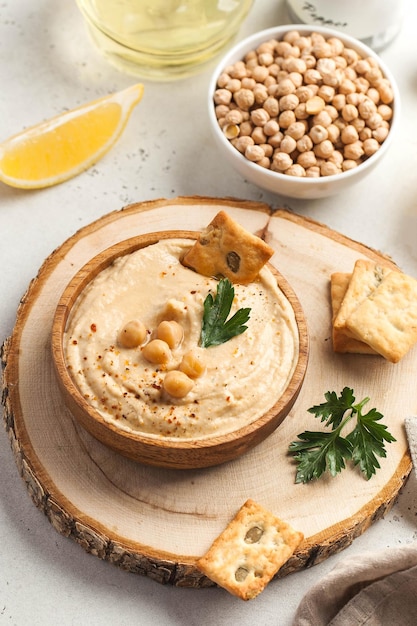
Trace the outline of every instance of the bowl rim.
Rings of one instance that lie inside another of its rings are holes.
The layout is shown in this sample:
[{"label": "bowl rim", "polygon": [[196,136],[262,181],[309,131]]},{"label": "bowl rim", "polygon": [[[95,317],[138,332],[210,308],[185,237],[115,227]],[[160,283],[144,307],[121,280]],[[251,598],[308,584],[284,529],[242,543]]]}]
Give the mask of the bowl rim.
[{"label": "bowl rim", "polygon": [[[339,181],[346,182],[360,173],[364,175],[366,171],[374,166],[375,162],[383,157],[391,144],[400,119],[401,107],[400,93],[396,80],[389,67],[374,50],[359,40],[338,30],[320,26],[315,26],[295,23],[276,26],[256,32],[241,40],[232,47],[228,51],[217,64],[210,78],[208,93],[208,111],[210,124],[217,138],[227,151],[231,158],[238,160],[242,166],[255,177],[261,175],[265,179],[273,181],[292,182],[303,187],[317,186]],[[376,59],[385,77],[389,80],[394,93],[393,107],[393,114],[388,135],[377,152],[372,155],[355,168],[336,174],[316,178],[296,176],[290,177],[282,173],[270,170],[250,161],[235,148],[225,136],[220,127],[217,120],[213,103],[213,95],[216,89],[217,80],[224,68],[234,62],[242,59],[244,54],[255,48],[260,44],[285,33],[291,30],[296,30],[303,34],[315,32],[331,37],[337,37],[354,49],[362,55],[370,56]]]},{"label": "bowl rim", "polygon": [[113,263],[116,259],[165,239],[187,239],[196,240],[200,233],[195,231],[183,230],[169,230],[152,232],[135,236],[116,243],[94,256],[77,271],[68,283],[60,297],[53,316],[51,340],[52,359],[59,387],[64,396],[64,400],[76,420],[80,422],[94,437],[99,438],[90,428],[94,423],[102,432],[104,428],[121,442],[129,441],[132,445],[141,444],[157,451],[170,451],[209,450],[248,437],[261,429],[265,429],[271,434],[283,420],[287,414],[269,431],[268,426],[290,402],[291,408],[300,391],[306,373],[309,354],[309,337],[306,319],[299,300],[290,284],[274,266],[268,263],[269,268],[275,276],[279,288],[290,303],[295,316],[299,339],[299,346],[297,362],[292,375],[284,391],[272,407],[261,416],[249,424],[231,432],[198,439],[187,439],[163,438],[138,431],[126,431],[109,422],[95,409],[84,398],[69,373],[66,364],[63,339],[65,330],[72,308],[81,292],[97,274]]}]

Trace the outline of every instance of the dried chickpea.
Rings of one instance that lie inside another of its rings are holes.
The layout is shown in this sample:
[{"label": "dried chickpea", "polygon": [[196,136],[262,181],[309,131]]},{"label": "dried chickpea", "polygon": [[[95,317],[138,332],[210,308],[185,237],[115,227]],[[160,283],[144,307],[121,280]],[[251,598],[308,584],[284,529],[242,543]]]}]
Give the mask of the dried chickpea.
[{"label": "dried chickpea", "polygon": [[355,85],[351,79],[345,78],[345,80],[344,78],[339,86],[339,91],[341,94],[345,94],[345,95],[353,93],[357,90],[356,89]]},{"label": "dried chickpea", "polygon": [[200,348],[195,348],[185,353],[180,364],[179,369],[184,373],[190,378],[193,379],[201,377],[204,373],[206,369],[204,358],[203,350]]},{"label": "dried chickpea", "polygon": [[307,69],[305,73],[304,74],[304,80],[306,84],[309,84],[314,85],[314,84],[318,85],[322,83],[322,76],[320,72],[318,70],[311,68],[312,69]]},{"label": "dried chickpea", "polygon": [[280,97],[279,102],[279,107],[280,111],[294,110],[297,106],[299,103],[298,97],[294,94],[290,94]]},{"label": "dried chickpea", "polygon": [[246,148],[245,152],[245,156],[249,161],[256,162],[261,160],[265,155],[265,154],[262,148],[258,145],[250,145]]},{"label": "dried chickpea", "polygon": [[297,163],[301,165],[304,169],[307,169],[311,167],[316,165],[317,161],[316,156],[313,151],[309,150],[311,151],[306,151],[298,155],[297,159]]},{"label": "dried chickpea", "polygon": [[302,85],[303,81],[303,75],[300,73],[293,71],[289,73],[288,77],[294,84],[296,88],[300,87]]},{"label": "dried chickpea", "polygon": [[232,142],[234,146],[239,152],[244,153],[249,145],[253,145],[254,141],[252,137],[248,136],[241,136]]},{"label": "dried chickpea", "polygon": [[320,174],[323,176],[329,176],[338,174],[341,171],[339,167],[334,163],[330,161],[327,161],[321,165],[320,168]]},{"label": "dried chickpea", "polygon": [[313,142],[310,136],[308,135],[304,135],[303,137],[298,140],[297,141],[297,149],[300,153],[304,152],[311,151],[313,146]]},{"label": "dried chickpea", "polygon": [[255,144],[262,144],[266,142],[267,142],[267,136],[264,131],[264,127],[258,126],[256,126],[253,130],[251,134],[252,139],[253,139]]},{"label": "dried chickpea", "polygon": [[373,136],[372,133],[373,131],[369,128],[365,126],[359,133],[359,138],[361,141],[365,141],[367,139],[372,137]]},{"label": "dried chickpea", "polygon": [[183,328],[179,323],[174,320],[163,320],[158,326],[156,334],[158,339],[160,339],[168,344],[169,348],[174,349],[178,347],[181,343],[184,336],[184,332]]},{"label": "dried chickpea", "polygon": [[153,339],[147,344],[142,348],[142,353],[145,359],[151,363],[156,364],[167,364],[171,357],[171,351],[167,343],[160,339]]},{"label": "dried chickpea", "polygon": [[281,128],[287,129],[290,125],[296,121],[295,113],[291,110],[286,110],[288,111],[284,111],[279,115],[278,122]]},{"label": "dried chickpea", "polygon": [[341,94],[339,93],[337,94],[336,94],[333,100],[332,105],[333,106],[339,111],[345,106],[346,102],[346,98],[345,94]]},{"label": "dried chickpea", "polygon": [[262,104],[265,102],[269,95],[267,87],[263,84],[261,84],[257,83],[254,88],[253,91],[255,99],[255,103],[258,104]]},{"label": "dried chickpea", "polygon": [[269,113],[264,109],[262,108],[258,108],[251,111],[250,117],[253,124],[257,126],[262,126],[267,122],[269,121],[270,117]]},{"label": "dried chickpea", "polygon": [[302,138],[305,135],[306,129],[305,125],[301,122],[298,121],[291,124],[290,125],[287,129],[285,134],[291,136],[293,139],[298,140]]},{"label": "dried chickpea", "polygon": [[147,331],[145,325],[141,321],[137,320],[131,320],[125,324],[125,325],[121,330],[118,337],[118,341],[123,347],[130,348],[134,348],[139,346],[144,343],[147,336]]},{"label": "dried chickpea", "polygon": [[281,142],[280,149],[281,152],[286,152],[284,153],[291,154],[296,148],[296,140],[292,137],[289,135],[285,135]]},{"label": "dried chickpea", "polygon": [[167,372],[164,378],[163,383],[163,387],[166,392],[171,396],[179,399],[184,397],[190,392],[194,385],[193,380],[187,376],[183,371],[172,370]]},{"label": "dried chickpea", "polygon": [[364,152],[366,156],[370,156],[377,152],[380,147],[380,145],[378,141],[374,138],[368,138],[363,142],[363,146]]},{"label": "dried chickpea", "polygon": [[316,165],[306,169],[306,177],[316,178],[320,177],[320,170],[319,166]]},{"label": "dried chickpea", "polygon": [[328,39],[328,43],[331,45],[333,52],[333,56],[337,56],[342,54],[344,49],[344,45],[342,41],[338,38],[336,37],[332,37]]},{"label": "dried chickpea", "polygon": [[239,136],[240,130],[239,126],[235,124],[228,124],[226,123],[222,128],[223,131],[226,138],[230,140],[235,138]]},{"label": "dried chickpea", "polygon": [[291,166],[293,162],[291,158],[288,153],[282,152],[275,152],[273,158],[271,167],[280,171],[285,171]]},{"label": "dried chickpea", "polygon": [[237,61],[230,69],[229,73],[232,77],[233,78],[237,78],[239,79],[245,77],[247,74],[247,69],[245,63],[242,61]]},{"label": "dried chickpea", "polygon": [[271,144],[267,143],[262,143],[264,144],[260,144],[260,146],[263,150],[265,155],[265,157],[269,158],[270,157],[273,155],[273,150],[274,150]]},{"label": "dried chickpea", "polygon": [[274,135],[278,132],[279,132],[279,125],[277,121],[275,120],[270,120],[265,123],[263,130],[266,136],[270,137]]},{"label": "dried chickpea", "polygon": [[224,118],[230,110],[229,106],[224,104],[220,104],[215,107],[215,111],[217,119]]},{"label": "dried chickpea", "polygon": [[241,86],[243,89],[247,89],[252,90],[255,86],[257,81],[253,78],[248,76],[241,79]]},{"label": "dried chickpea", "polygon": [[295,90],[295,94],[296,94],[298,98],[300,103],[304,103],[306,102],[314,96],[313,90],[308,86],[304,85],[302,85]]},{"label": "dried chickpea", "polygon": [[365,126],[365,121],[362,119],[358,117],[359,118],[356,118],[351,121],[351,125],[352,125],[355,127],[358,132],[361,132]]},{"label": "dried chickpea", "polygon": [[286,175],[302,177],[306,176],[306,172],[304,168],[299,164],[295,163],[290,166],[285,172]]},{"label": "dried chickpea", "polygon": [[340,151],[336,150],[335,149],[329,157],[328,160],[333,163],[339,168],[341,168],[344,159],[343,155]]},{"label": "dried chickpea", "polygon": [[347,104],[342,108],[341,113],[342,116],[345,121],[350,122],[355,119],[359,116],[359,113],[357,107],[353,104]]},{"label": "dried chickpea", "polygon": [[231,78],[225,86],[226,89],[233,93],[237,91],[241,88],[241,82],[239,79],[235,78]]},{"label": "dried chickpea", "polygon": [[226,89],[222,88],[223,89],[217,89],[214,94],[214,100],[215,104],[229,104],[231,101],[232,97],[232,93]]},{"label": "dried chickpea", "polygon": [[378,128],[372,131],[372,136],[380,143],[382,143],[386,138],[389,132],[389,128],[388,128],[384,126],[379,126]]},{"label": "dried chickpea", "polygon": [[332,142],[327,139],[319,143],[314,146],[313,150],[316,156],[321,158],[328,159],[331,154],[333,153],[334,149]]},{"label": "dried chickpea", "polygon": [[253,105],[255,101],[255,97],[253,91],[249,89],[243,89],[243,88],[238,91],[234,93],[234,100],[240,109],[246,110],[250,109]]},{"label": "dried chickpea", "polygon": [[277,148],[279,147],[284,136],[284,134],[280,131],[277,132],[277,133],[272,136],[268,138],[268,142],[273,148]]},{"label": "dried chickpea", "polygon": [[325,84],[324,84],[319,87],[319,89],[317,95],[323,99],[326,103],[331,103],[335,95],[335,88],[329,85]]},{"label": "dried chickpea", "polygon": [[358,140],[358,141],[345,145],[343,152],[345,159],[349,159],[354,160],[360,159],[364,154],[363,146],[362,142]]},{"label": "dried chickpea", "polygon": [[326,103],[325,102],[321,97],[317,96],[313,96],[313,97],[306,101],[306,112],[310,115],[315,115],[321,112],[324,108]]},{"label": "dried chickpea", "polygon": [[323,110],[318,113],[318,114],[313,116],[312,120],[312,124],[315,125],[320,125],[326,128],[332,123],[332,119],[328,112],[323,109]]},{"label": "dried chickpea", "polygon": [[266,156],[261,159],[261,160],[257,162],[257,165],[266,169],[269,169],[271,164],[270,159]]},{"label": "dried chickpea", "polygon": [[320,143],[328,138],[328,132],[326,128],[317,124],[310,129],[309,135],[312,140],[314,144],[316,144]]},{"label": "dried chickpea", "polygon": [[269,77],[269,72],[267,67],[259,65],[259,66],[255,67],[252,72],[252,77],[255,81],[259,83],[264,82],[268,75]]},{"label": "dried chickpea", "polygon": [[381,116],[383,120],[387,121],[391,120],[392,116],[393,113],[392,108],[385,104],[382,104],[378,106],[377,111]]},{"label": "dried chickpea", "polygon": [[264,103],[263,108],[267,111],[271,118],[272,117],[277,117],[279,113],[279,105],[277,99],[274,97],[269,96]]},{"label": "dried chickpea", "polygon": [[347,171],[355,168],[356,166],[357,168],[358,162],[355,160],[349,159],[345,159],[342,164],[342,169],[343,171]]},{"label": "dried chickpea", "polygon": [[240,126],[240,136],[250,136],[253,130],[253,126],[251,122],[249,121],[244,121]]},{"label": "dried chickpea", "polygon": [[378,104],[380,101],[380,95],[378,90],[372,87],[370,87],[367,92],[366,95],[366,96],[376,104]]},{"label": "dried chickpea", "polygon": [[340,130],[335,124],[329,124],[331,125],[327,126],[328,138],[333,144],[336,144],[339,139],[341,131]]},{"label": "dried chickpea", "polygon": [[274,95],[277,97],[285,96],[293,93],[296,91],[296,87],[294,83],[288,78],[284,78],[284,79],[277,83],[276,89]]},{"label": "dried chickpea", "polygon": [[241,124],[243,120],[243,116],[242,112],[238,109],[232,109],[227,112],[224,117],[226,122],[229,124]]},{"label": "dried chickpea", "polygon": [[350,144],[355,142],[358,141],[359,137],[357,129],[352,125],[348,125],[343,129],[342,130],[340,134],[341,140],[344,144]]}]

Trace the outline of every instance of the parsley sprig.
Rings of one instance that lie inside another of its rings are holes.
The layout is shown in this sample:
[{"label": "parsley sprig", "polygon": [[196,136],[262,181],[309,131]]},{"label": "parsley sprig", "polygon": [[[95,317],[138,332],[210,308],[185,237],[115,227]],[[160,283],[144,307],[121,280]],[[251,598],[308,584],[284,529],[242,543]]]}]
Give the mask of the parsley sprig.
[{"label": "parsley sprig", "polygon": [[[298,440],[291,443],[289,449],[298,463],[295,483],[306,483],[314,479],[318,479],[327,469],[333,477],[345,468],[345,461],[351,460],[360,470],[368,481],[380,467],[377,457],[386,457],[385,442],[389,443],[397,441],[388,431],[386,426],[379,421],[384,416],[373,407],[368,413],[363,414],[363,408],[369,401],[368,396],[355,405],[355,397],[352,389],[345,387],[339,396],[334,392],[325,392],[326,402],[312,407],[307,410],[333,429],[329,432],[318,432],[306,431],[298,435]],[[356,417],[356,426],[346,437],[342,437],[341,433],[349,421]]]},{"label": "parsley sprig", "polygon": [[204,302],[204,308],[200,341],[200,345],[205,348],[224,343],[233,337],[243,333],[247,328],[246,323],[249,319],[250,308],[245,308],[239,309],[229,320],[228,318],[234,298],[234,288],[231,282],[227,279],[221,279],[217,286],[217,292],[215,298],[210,292],[207,296]]}]

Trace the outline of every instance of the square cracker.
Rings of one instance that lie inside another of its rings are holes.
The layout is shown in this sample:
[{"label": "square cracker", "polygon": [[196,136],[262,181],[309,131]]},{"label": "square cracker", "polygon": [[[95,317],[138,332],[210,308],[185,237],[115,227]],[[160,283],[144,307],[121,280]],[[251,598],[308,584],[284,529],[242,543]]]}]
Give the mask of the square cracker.
[{"label": "square cracker", "polygon": [[262,591],[280,568],[291,556],[304,537],[302,533],[292,529],[290,525],[275,516],[252,500],[248,499],[225,529],[216,539],[206,554],[198,560],[196,565],[206,576],[231,593],[244,600],[252,599]]},{"label": "square cracker", "polygon": [[400,272],[392,271],[382,281],[379,286],[348,318],[347,325],[350,332],[358,339],[365,342],[390,362],[397,363],[417,341],[417,280]]},{"label": "square cracker", "polygon": [[222,276],[229,279],[233,283],[247,284],[255,280],[264,264],[270,259],[274,251],[268,244],[258,237],[247,231],[230,217],[225,211],[220,211],[206,228],[202,231],[198,240],[185,255],[182,260],[183,264],[206,276]]},{"label": "square cracker", "polygon": [[355,263],[349,284],[335,319],[333,325],[336,330],[344,330],[345,334],[349,336],[353,336],[347,326],[346,321],[351,314],[378,286],[386,275],[388,275],[392,270],[386,266],[380,265],[370,260],[358,259]]},{"label": "square cracker", "polygon": [[338,353],[378,354],[372,348],[363,342],[346,335],[345,329],[339,329],[334,327],[334,322],[348,287],[351,277],[350,273],[335,272],[331,275],[330,282],[330,290],[332,314],[332,336],[333,350]]}]

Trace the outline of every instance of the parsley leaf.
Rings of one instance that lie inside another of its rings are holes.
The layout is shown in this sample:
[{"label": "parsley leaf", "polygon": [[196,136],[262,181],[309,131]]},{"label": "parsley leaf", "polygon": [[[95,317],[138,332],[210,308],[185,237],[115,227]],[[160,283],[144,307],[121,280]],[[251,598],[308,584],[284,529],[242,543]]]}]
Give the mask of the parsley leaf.
[{"label": "parsley leaf", "polygon": [[[318,432],[306,431],[298,435],[298,440],[291,442],[289,449],[298,463],[295,483],[307,483],[313,479],[317,479],[328,470],[333,477],[345,468],[345,461],[352,460],[355,466],[359,466],[360,470],[368,481],[380,467],[377,457],[386,457],[385,442],[390,443],[396,440],[388,431],[386,426],[380,423],[383,415],[374,408],[364,415],[361,410],[370,399],[366,397],[356,405],[352,388],[345,387],[339,396],[334,392],[325,393],[326,402],[312,407],[307,410],[333,429],[329,432]],[[356,417],[356,426],[346,437],[342,437],[341,432],[349,421]]]},{"label": "parsley leaf", "polygon": [[243,333],[247,328],[246,323],[249,319],[250,308],[245,308],[239,309],[229,320],[228,318],[234,298],[234,288],[231,282],[227,279],[222,279],[218,282],[216,297],[209,293],[204,302],[203,318],[200,339],[200,345],[205,348],[211,346],[218,345],[226,342],[233,337]]}]

